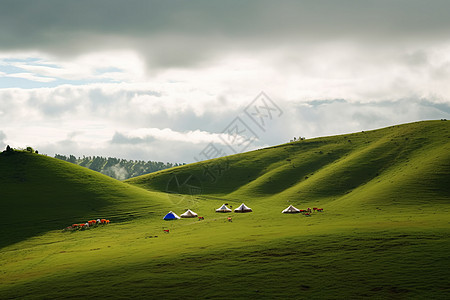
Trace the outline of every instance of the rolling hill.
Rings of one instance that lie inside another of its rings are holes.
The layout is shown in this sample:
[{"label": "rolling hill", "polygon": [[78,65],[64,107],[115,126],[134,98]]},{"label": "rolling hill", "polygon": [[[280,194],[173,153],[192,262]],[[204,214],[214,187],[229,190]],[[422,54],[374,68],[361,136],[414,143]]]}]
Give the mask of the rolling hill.
[{"label": "rolling hill", "polygon": [[[373,205],[410,205],[438,203],[449,203],[450,187],[449,181],[450,167],[450,122],[438,121],[430,121],[402,125],[371,131],[300,141],[273,147],[170,169],[130,179],[125,182],[151,190],[160,191],[176,191],[187,194],[194,194],[180,184],[178,188],[172,189],[170,185],[172,178],[177,177],[182,184],[187,177],[196,178],[195,186],[199,186],[202,194],[226,196],[227,199],[244,200],[257,203],[259,198],[274,202],[278,199],[300,205],[334,200],[351,204],[362,202]],[[222,166],[221,174],[214,170]],[[214,172],[215,181],[209,172]]]},{"label": "rolling hill", "polygon": [[[0,155],[0,178],[1,197],[0,299],[112,298],[116,299],[147,298],[247,299],[251,298],[342,299],[374,298],[379,299],[446,299],[450,294],[450,260],[450,189],[450,122],[427,121],[389,127],[378,130],[305,140],[170,169],[120,182],[80,167],[40,155],[21,153],[8,156]],[[111,225],[81,231],[63,232],[64,225],[95,217],[111,218]],[[161,219],[170,209],[180,214],[188,207],[200,214],[206,220],[188,219],[166,222]],[[245,214],[218,214],[213,211],[225,202],[234,208],[244,201],[254,212]],[[300,208],[323,207],[325,212],[307,217],[301,214],[285,215],[280,212],[290,204]]]},{"label": "rolling hill", "polygon": [[148,216],[162,211],[167,205],[167,199],[155,194],[123,183],[101,174],[73,164],[38,154],[24,152],[0,153],[0,189],[1,193],[0,208],[0,247],[52,230],[64,228],[74,223],[82,222],[94,218],[104,217],[113,218],[119,221],[142,216]]}]

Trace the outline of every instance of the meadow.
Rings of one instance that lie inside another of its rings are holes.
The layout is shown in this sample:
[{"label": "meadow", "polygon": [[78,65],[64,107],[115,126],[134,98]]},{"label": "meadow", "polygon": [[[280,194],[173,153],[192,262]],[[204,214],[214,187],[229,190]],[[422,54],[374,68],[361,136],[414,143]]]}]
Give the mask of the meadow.
[{"label": "meadow", "polygon": [[[143,298],[256,299],[358,299],[365,298],[388,299],[445,299],[450,297],[450,122],[426,121],[389,127],[377,130],[301,141],[169,169],[121,182],[84,168],[48,157],[29,153],[0,154],[0,299],[65,299],[106,297],[116,299]],[[62,231],[68,225],[102,217],[111,219],[112,224],[78,231]],[[171,210],[180,215],[188,207],[206,219],[183,219],[175,221],[162,221],[163,216]],[[290,203],[298,208],[321,207],[325,211],[308,217],[301,214],[280,214]],[[214,213],[225,202],[234,209],[243,202],[254,210],[250,213]]]}]

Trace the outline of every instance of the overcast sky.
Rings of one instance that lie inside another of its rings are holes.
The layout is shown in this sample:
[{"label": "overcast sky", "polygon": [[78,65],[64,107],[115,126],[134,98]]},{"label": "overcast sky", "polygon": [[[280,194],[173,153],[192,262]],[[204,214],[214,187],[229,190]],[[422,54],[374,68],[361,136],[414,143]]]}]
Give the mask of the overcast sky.
[{"label": "overcast sky", "polygon": [[373,129],[396,124],[421,120],[450,118],[450,1],[393,0],[389,1],[312,1],[110,1],[12,1],[0,1],[0,147],[33,147],[49,155],[62,154],[114,156],[118,158],[187,162],[279,144],[299,136],[308,138]]}]

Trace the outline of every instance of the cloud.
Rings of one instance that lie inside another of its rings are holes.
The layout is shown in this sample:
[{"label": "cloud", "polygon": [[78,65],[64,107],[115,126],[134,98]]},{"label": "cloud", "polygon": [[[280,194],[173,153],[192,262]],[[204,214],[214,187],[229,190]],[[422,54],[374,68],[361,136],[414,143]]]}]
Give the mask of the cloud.
[{"label": "cloud", "polygon": [[142,137],[131,137],[121,133],[117,132],[116,132],[112,138],[111,143],[112,144],[119,144],[134,145],[146,143],[150,143],[155,140],[154,139],[154,138],[150,136]]},{"label": "cloud", "polygon": [[424,120],[428,120],[446,118],[450,115],[450,103],[434,103],[426,99],[411,98],[405,99],[376,102],[352,102],[341,99],[320,101],[310,101],[294,105],[295,109],[287,112],[287,117],[290,121],[282,124],[288,124],[284,130],[291,133],[297,132],[291,136],[304,136],[308,138],[326,135],[333,135],[375,129],[398,124]]},{"label": "cloud", "polygon": [[6,134],[2,131],[0,129],[0,149],[2,149],[6,146],[5,142],[6,138]]},{"label": "cloud", "polygon": [[57,80],[54,78],[38,76],[37,76],[31,73],[15,73],[11,74],[0,74],[0,77],[9,77],[26,79],[31,81],[44,82],[51,82]]},{"label": "cloud", "polygon": [[85,84],[91,82],[127,82],[144,80],[144,68],[143,61],[135,51],[129,50],[125,51],[111,50],[105,50],[103,51],[93,51],[81,54],[69,61],[50,56],[45,53],[18,53],[0,54],[0,68],[5,71],[0,72],[0,77],[19,78],[45,83],[53,83],[54,87],[65,83],[76,84]]},{"label": "cloud", "polygon": [[191,162],[212,142],[230,155],[231,152],[220,137],[225,128],[238,116],[259,136],[247,150],[287,142],[295,136],[304,136],[308,138],[373,129],[396,124],[428,119],[450,118],[450,105],[448,101],[416,97],[395,98],[383,100],[387,95],[373,100],[361,98],[337,99],[321,97],[309,100],[302,91],[294,91],[287,98],[283,93],[283,89],[268,94],[285,113],[269,122],[264,133],[244,114],[244,108],[253,100],[257,93],[251,95],[239,89],[228,93],[209,85],[197,85],[196,89],[182,81],[164,84],[100,84],[81,86],[66,85],[54,88],[30,89],[0,89],[1,129],[8,133],[8,142],[14,147],[32,146],[42,153],[52,154],[98,155],[132,159],[153,160],[176,162]]},{"label": "cloud", "polygon": [[189,2],[179,1],[164,2],[158,1],[134,1],[130,4],[120,1],[51,1],[28,2],[12,0],[3,2],[0,14],[0,43],[2,50],[35,50],[54,54],[60,57],[77,56],[95,49],[136,49],[147,61],[149,69],[202,64],[224,53],[236,51],[257,52],[261,49],[291,48],[292,52],[301,52],[304,45],[327,44],[331,41],[351,41],[378,48],[382,44],[433,44],[448,40],[450,22],[447,13],[450,9],[450,2],[442,0],[424,2],[419,0],[401,1],[378,1],[374,2],[360,1],[285,1],[275,3],[271,1],[241,1],[211,2],[206,0]]},{"label": "cloud", "polygon": [[200,130],[181,132],[175,131],[169,128],[160,129],[158,128],[140,128],[132,131],[125,134],[116,132],[112,138],[111,143],[116,144],[133,144],[150,143],[155,140],[164,141],[175,143],[179,142],[183,142],[195,144],[203,144],[213,142],[222,144],[224,143],[220,137],[221,133],[212,133]]}]

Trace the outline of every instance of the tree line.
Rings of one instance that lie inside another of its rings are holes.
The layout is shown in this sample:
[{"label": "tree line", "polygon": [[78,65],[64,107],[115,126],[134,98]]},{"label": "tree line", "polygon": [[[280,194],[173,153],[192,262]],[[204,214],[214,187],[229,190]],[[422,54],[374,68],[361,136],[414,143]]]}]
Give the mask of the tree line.
[{"label": "tree line", "polygon": [[66,156],[64,155],[56,154],[55,158],[79,165],[101,173],[119,180],[123,180],[142,175],[177,166],[184,165],[180,163],[167,163],[152,161],[132,160],[120,159],[111,157],[91,156],[76,157],[73,155]]}]

